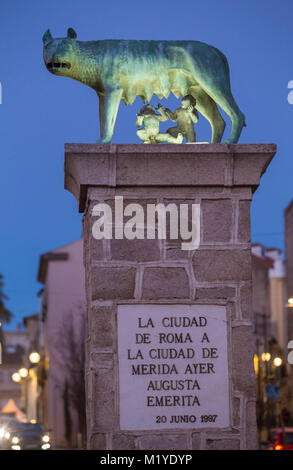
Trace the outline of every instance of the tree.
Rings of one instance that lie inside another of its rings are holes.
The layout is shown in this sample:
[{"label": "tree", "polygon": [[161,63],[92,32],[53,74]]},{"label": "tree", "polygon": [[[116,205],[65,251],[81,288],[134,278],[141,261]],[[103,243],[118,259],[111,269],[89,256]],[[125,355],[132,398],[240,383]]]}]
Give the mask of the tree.
[{"label": "tree", "polygon": [[85,387],[85,313],[83,305],[78,305],[75,309],[70,311],[64,315],[61,329],[55,346],[61,357],[64,363],[64,382],[58,385],[62,388],[63,393],[66,427],[66,437],[68,441],[69,434],[68,430],[70,427],[69,408],[76,411],[78,422],[78,431],[82,437],[83,445],[85,445],[86,437],[86,410]]},{"label": "tree", "polygon": [[4,322],[9,322],[11,318],[12,315],[10,311],[6,308],[4,302],[9,299],[8,298],[4,293],[3,291],[4,285],[3,276],[4,275],[0,274],[0,320]]},{"label": "tree", "polygon": [[70,442],[71,438],[72,430],[72,421],[70,411],[69,390],[67,379],[65,382],[63,396],[64,413],[65,423],[65,436],[67,441]]},{"label": "tree", "polygon": [[7,322],[7,324],[10,320],[12,315],[10,311],[6,308],[4,302],[9,298],[4,294],[3,289],[4,285],[3,276],[4,275],[0,274],[0,365],[2,362],[5,348],[4,347],[4,335],[1,326],[1,322]]}]

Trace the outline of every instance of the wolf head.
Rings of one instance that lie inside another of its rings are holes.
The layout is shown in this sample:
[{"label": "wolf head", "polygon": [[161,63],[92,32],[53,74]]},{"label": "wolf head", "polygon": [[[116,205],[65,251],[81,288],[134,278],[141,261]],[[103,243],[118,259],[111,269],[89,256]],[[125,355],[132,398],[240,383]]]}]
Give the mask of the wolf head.
[{"label": "wolf head", "polygon": [[49,29],[44,33],[43,38],[43,55],[45,64],[48,70],[52,73],[56,75],[68,76],[71,77],[75,65],[77,48],[76,39],[77,35],[75,31],[70,27],[67,32],[67,38],[53,38]]}]

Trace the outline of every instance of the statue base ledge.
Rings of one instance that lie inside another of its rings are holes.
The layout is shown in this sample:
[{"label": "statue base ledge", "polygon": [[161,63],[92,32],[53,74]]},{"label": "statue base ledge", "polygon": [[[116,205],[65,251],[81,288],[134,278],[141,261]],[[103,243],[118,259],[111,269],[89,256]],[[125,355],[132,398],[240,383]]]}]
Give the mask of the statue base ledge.
[{"label": "statue base ledge", "polygon": [[93,144],[67,143],[65,147],[65,188],[74,194],[78,202],[80,212],[84,212],[88,189],[98,187],[120,188],[118,187],[198,187],[203,186],[250,187],[253,193],[260,183],[260,179],[276,152],[276,144],[213,144],[197,143],[187,144]]}]

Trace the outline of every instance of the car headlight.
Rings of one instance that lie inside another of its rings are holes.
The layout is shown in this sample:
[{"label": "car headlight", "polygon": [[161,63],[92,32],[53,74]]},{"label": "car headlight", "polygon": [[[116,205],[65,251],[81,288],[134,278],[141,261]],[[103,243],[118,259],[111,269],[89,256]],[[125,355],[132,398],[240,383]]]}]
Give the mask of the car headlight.
[{"label": "car headlight", "polygon": [[15,436],[11,439],[12,444],[18,444],[20,441],[19,437]]},{"label": "car headlight", "polygon": [[49,443],[46,443],[42,445],[42,450],[47,450],[51,447]]},{"label": "car headlight", "polygon": [[50,440],[49,434],[48,436],[47,434],[42,437],[42,441],[45,443],[48,443]]}]

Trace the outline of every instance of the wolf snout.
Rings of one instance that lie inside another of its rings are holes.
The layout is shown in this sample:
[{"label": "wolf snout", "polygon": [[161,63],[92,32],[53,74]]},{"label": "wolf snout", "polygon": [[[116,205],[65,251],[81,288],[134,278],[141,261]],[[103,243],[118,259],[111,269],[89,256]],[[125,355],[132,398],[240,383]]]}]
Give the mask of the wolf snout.
[{"label": "wolf snout", "polygon": [[71,68],[71,64],[68,62],[63,60],[59,57],[58,56],[54,56],[54,57],[47,61],[46,64],[46,65],[49,70],[55,69],[69,69]]}]

